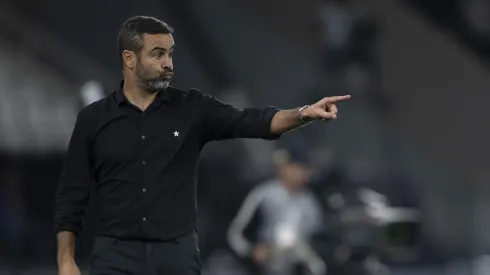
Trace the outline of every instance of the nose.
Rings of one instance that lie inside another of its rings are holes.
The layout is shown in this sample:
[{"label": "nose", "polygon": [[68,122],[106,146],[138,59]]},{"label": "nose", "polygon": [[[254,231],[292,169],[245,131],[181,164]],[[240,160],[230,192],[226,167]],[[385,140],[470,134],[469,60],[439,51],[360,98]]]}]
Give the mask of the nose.
[{"label": "nose", "polygon": [[164,59],[163,57],[162,60],[161,65],[162,69],[168,68],[167,67],[172,69],[173,67],[173,63],[172,59],[169,55],[165,55]]}]

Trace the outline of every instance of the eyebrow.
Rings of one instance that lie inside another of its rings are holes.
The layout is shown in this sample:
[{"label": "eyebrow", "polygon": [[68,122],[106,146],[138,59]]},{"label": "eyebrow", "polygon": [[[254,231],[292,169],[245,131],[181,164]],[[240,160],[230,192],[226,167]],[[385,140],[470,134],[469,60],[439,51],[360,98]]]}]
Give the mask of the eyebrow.
[{"label": "eyebrow", "polygon": [[[157,46],[155,47],[150,51],[152,52],[158,50],[165,52],[169,51],[168,50],[162,47]],[[170,46],[170,51],[174,50],[175,46],[174,44],[171,48]]]}]

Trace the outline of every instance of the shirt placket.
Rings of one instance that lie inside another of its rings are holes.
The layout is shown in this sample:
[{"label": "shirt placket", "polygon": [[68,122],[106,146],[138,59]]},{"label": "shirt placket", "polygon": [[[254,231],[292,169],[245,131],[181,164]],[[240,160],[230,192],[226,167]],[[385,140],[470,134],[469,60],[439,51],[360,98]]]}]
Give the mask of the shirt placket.
[{"label": "shirt placket", "polygon": [[[141,205],[144,206],[145,204],[145,196],[148,191],[147,181],[145,177],[145,169],[148,164],[146,158],[144,154],[148,145],[148,135],[147,130],[146,123],[148,116],[147,110],[141,113],[141,121],[139,129],[140,141],[140,145],[141,163],[142,167],[141,172],[141,181],[140,185],[142,196],[142,201]],[[141,218],[142,222],[146,223],[148,220],[147,216],[143,209],[141,209],[142,213]]]}]

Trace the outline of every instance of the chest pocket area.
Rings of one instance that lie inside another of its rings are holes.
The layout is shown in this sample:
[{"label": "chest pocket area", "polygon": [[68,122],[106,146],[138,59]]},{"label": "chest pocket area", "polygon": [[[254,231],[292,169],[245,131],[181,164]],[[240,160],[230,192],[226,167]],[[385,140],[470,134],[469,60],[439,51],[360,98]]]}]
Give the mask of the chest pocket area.
[{"label": "chest pocket area", "polygon": [[159,160],[160,165],[164,166],[181,154],[186,154],[186,151],[190,150],[195,147],[196,147],[193,141],[192,127],[188,127],[191,125],[180,125],[177,123],[173,124],[173,123],[163,127],[162,131],[157,134],[156,139],[152,144],[153,149],[151,153],[151,157]]},{"label": "chest pocket area", "polygon": [[125,162],[137,159],[140,148],[140,144],[143,138],[140,130],[136,122],[137,117],[118,117],[109,121],[103,125],[99,126],[98,130],[95,135],[93,142],[93,152],[97,161],[108,161],[114,163]]}]

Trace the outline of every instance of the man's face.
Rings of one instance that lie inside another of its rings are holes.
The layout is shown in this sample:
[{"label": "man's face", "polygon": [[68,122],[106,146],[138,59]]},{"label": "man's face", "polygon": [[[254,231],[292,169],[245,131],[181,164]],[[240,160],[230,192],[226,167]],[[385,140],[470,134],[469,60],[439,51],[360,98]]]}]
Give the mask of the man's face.
[{"label": "man's face", "polygon": [[293,191],[299,190],[307,186],[308,182],[310,178],[310,170],[308,166],[304,164],[300,163],[289,163],[281,165],[280,170],[281,176],[287,188]]},{"label": "man's face", "polygon": [[156,92],[168,87],[173,75],[173,61],[172,59],[174,47],[174,41],[171,34],[144,34],[144,45],[137,57],[137,64],[135,71],[136,81],[141,85],[144,90],[151,92]]}]

